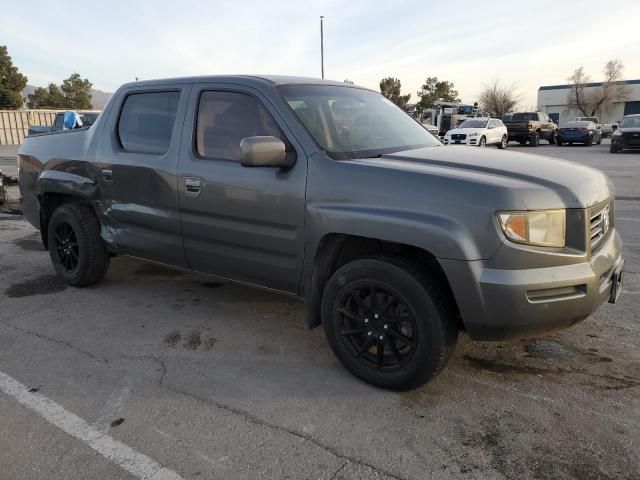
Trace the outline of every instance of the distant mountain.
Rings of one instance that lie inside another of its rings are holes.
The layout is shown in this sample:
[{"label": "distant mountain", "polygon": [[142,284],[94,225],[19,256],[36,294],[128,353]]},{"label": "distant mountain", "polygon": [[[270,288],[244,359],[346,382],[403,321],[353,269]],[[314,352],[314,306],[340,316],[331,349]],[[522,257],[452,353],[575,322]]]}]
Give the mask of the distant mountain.
[{"label": "distant mountain", "polygon": [[[113,93],[94,89],[91,90],[92,97],[91,101],[94,109],[99,110],[103,110],[106,104],[113,95]],[[37,87],[31,85],[27,85],[23,91],[22,96],[26,98],[28,94],[32,94]]]}]

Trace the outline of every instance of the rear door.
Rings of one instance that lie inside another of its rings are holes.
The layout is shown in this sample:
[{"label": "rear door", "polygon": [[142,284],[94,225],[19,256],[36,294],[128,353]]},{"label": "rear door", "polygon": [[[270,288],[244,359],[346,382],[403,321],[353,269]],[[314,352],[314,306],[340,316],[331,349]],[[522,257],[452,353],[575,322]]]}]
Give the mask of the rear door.
[{"label": "rear door", "polygon": [[123,90],[115,100],[102,131],[96,157],[98,180],[102,192],[99,208],[102,218],[102,234],[119,252],[180,267],[186,267],[180,224],[177,187],[177,167],[183,123],[191,85],[173,84],[167,86],[135,87]]},{"label": "rear door", "polygon": [[[202,84],[193,87],[187,119],[179,166],[179,192],[182,226],[186,256],[189,264],[194,270],[234,280],[293,293],[297,292],[304,257],[304,230],[307,163],[304,153],[279,113],[262,93],[249,87],[220,84]],[[284,140],[290,155],[296,155],[297,161],[291,169],[271,167],[243,167],[239,161],[239,145],[242,138],[259,135],[276,136]]]}]

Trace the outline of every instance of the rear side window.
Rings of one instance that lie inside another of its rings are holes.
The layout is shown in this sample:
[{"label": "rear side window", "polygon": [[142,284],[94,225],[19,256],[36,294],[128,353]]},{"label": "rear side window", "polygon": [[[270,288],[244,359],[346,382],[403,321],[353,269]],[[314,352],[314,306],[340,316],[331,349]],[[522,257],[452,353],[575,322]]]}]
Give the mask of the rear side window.
[{"label": "rear side window", "polygon": [[209,158],[232,160],[240,160],[240,143],[243,138],[255,136],[275,136],[286,142],[285,138],[278,126],[271,116],[258,100],[249,95],[241,93],[217,91],[206,91],[201,94],[199,104],[196,129],[196,149],[199,156]]},{"label": "rear side window", "polygon": [[130,94],[126,98],[119,117],[117,129],[119,140],[123,149],[129,152],[153,154],[165,154],[169,148],[180,97],[180,92],[176,91],[168,92],[151,92]]}]

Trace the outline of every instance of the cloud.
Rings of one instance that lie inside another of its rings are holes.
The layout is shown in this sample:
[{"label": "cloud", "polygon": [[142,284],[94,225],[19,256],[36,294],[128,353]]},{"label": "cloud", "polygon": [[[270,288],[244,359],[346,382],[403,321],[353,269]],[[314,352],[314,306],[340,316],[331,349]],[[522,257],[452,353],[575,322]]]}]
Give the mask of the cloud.
[{"label": "cloud", "polygon": [[514,9],[513,0],[475,1],[337,1],[219,1],[209,2],[160,0],[155,2],[86,2],[74,4],[73,9],[62,8],[59,2],[41,2],[29,13],[15,1],[3,6],[0,30],[14,60],[33,85],[60,81],[75,70],[91,80],[97,89],[112,90],[136,77],[144,78],[227,73],[262,73],[319,76],[319,15],[325,15],[326,76],[339,80],[347,78],[376,90],[380,79],[386,76],[400,77],[405,92],[414,94],[428,75],[453,81],[465,101],[475,101],[482,84],[496,78],[507,84],[517,82],[527,104],[535,103],[538,85],[562,83],[575,67],[583,65],[596,80],[604,63],[613,56],[625,62],[627,78],[640,77],[640,60],[634,19],[640,18],[640,2],[618,1],[615,9],[604,9],[600,0],[581,0],[579,10],[574,3],[543,0],[525,9]]}]

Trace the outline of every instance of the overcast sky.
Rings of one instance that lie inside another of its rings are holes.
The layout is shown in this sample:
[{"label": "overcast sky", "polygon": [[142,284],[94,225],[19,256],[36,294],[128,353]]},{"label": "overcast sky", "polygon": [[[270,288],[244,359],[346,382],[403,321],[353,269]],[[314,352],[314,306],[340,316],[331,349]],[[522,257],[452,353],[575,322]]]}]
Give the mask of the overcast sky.
[{"label": "overcast sky", "polygon": [[0,12],[0,45],[6,44],[15,63],[29,79],[29,84],[40,86],[60,81],[74,71],[91,80],[95,88],[110,91],[135,78],[156,78],[185,75],[236,73],[257,73],[320,76],[319,15],[325,15],[325,77],[337,80],[351,79],[358,84],[377,89],[380,79],[389,75],[400,78],[405,93],[411,93],[413,102],[423,80],[429,75],[454,82],[463,101],[474,102],[483,84],[497,78],[505,84],[516,83],[523,97],[522,106],[535,105],[538,86],[564,83],[575,68],[582,65],[595,81],[600,79],[604,62],[617,57],[625,63],[625,79],[640,78],[640,0],[539,0],[525,3],[516,0],[398,1],[389,0],[261,1],[246,0],[198,2],[194,0],[41,2],[31,3],[4,0]]}]

